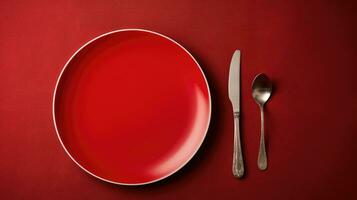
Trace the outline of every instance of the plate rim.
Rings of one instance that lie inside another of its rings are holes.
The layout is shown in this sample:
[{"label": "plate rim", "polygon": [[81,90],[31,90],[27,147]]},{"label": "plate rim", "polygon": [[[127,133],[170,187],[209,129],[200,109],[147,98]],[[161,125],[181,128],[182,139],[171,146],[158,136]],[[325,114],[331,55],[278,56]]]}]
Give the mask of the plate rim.
[{"label": "plate rim", "polygon": [[[71,158],[72,161],[84,171],[92,176],[105,182],[111,183],[116,185],[135,186],[145,185],[157,182],[162,180],[174,174],[187,165],[197,153],[201,147],[207,135],[209,128],[211,120],[212,108],[212,102],[210,88],[206,77],[200,65],[190,52],[180,44],[171,38],[167,36],[157,32],[145,29],[135,28],[127,28],[125,29],[121,29],[110,31],[95,37],[87,42],[83,45],[77,50],[72,55],[65,64],[60,73],[57,79],[54,90],[52,100],[52,117],[55,130],[58,139],[62,147],[65,151],[67,155]],[[59,83],[61,80],[62,76],[68,65],[79,52],[87,46],[92,43],[99,39],[108,35],[120,32],[126,32],[129,31],[136,31],[150,33],[164,38],[175,44],[185,51],[191,58],[193,60],[200,71],[203,78],[204,78],[206,87],[208,92],[209,107],[209,111],[207,124],[204,135],[197,148],[189,159],[188,159],[176,169],[166,175],[156,179],[150,181],[138,183],[126,183],[109,180],[105,178],[99,176],[93,173],[85,168],[74,159],[67,149],[63,143],[58,130],[56,121],[55,108],[57,90]]]}]

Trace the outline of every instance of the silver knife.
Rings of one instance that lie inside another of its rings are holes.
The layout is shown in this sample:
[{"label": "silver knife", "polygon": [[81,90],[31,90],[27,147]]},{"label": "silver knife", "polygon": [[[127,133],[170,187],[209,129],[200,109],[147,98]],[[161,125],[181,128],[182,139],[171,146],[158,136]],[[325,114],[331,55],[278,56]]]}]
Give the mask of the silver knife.
[{"label": "silver knife", "polygon": [[242,152],[241,144],[240,139],[239,120],[240,116],[240,54],[241,56],[240,50],[236,50],[233,55],[233,56],[231,60],[229,76],[229,86],[228,84],[229,89],[228,94],[229,92],[229,98],[231,102],[233,107],[234,119],[234,141],[233,162],[232,171],[234,176],[240,178],[244,175],[244,168]]}]

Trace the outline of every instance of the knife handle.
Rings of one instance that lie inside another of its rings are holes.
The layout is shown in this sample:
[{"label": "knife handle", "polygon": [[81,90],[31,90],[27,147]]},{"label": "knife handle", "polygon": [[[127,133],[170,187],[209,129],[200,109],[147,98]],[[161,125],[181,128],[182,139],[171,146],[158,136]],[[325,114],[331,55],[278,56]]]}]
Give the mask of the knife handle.
[{"label": "knife handle", "polygon": [[232,171],[234,176],[238,178],[239,178],[243,177],[244,173],[244,168],[242,151],[240,138],[239,121],[240,115],[239,117],[239,112],[234,112],[234,141],[233,158],[233,162]]}]

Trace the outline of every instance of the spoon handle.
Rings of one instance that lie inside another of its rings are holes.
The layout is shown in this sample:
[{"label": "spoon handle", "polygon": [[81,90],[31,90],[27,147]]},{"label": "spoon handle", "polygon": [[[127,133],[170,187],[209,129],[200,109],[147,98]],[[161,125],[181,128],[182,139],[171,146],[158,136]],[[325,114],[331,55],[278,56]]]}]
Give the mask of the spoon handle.
[{"label": "spoon handle", "polygon": [[267,166],[267,158],[265,145],[264,134],[264,110],[263,106],[260,106],[261,120],[261,132],[260,143],[260,147],[258,157],[258,168],[261,170],[266,170]]},{"label": "spoon handle", "polygon": [[243,177],[244,173],[244,168],[242,152],[240,139],[239,120],[239,112],[234,112],[234,143],[233,160],[233,164],[232,171],[234,176],[238,178],[239,178]]}]

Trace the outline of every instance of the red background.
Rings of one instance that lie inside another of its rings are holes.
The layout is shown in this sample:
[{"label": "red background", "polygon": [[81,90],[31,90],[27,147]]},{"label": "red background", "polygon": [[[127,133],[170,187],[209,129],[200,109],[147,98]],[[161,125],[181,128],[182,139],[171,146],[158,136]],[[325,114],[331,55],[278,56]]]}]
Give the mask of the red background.
[{"label": "red background", "polygon": [[[122,0],[104,1],[0,1],[0,159],[0,199],[26,198],[39,199],[142,199],[356,199],[357,161],[357,93],[355,89],[354,77],[357,72],[357,22],[356,5],[348,1],[247,1],[162,1],[156,0],[148,1]],[[52,121],[51,105],[54,86],[61,69],[69,57],[83,44],[99,34],[122,28],[143,28],[159,32],[175,39],[190,51],[201,64],[210,84],[213,100],[212,122],[206,139],[199,152],[190,163],[176,174],[163,181],[150,185],[138,187],[117,186],[100,181],[84,173],[66,155],[56,136]],[[233,127],[232,109],[228,99],[227,86],[230,59],[236,47],[242,51],[242,134],[247,177],[242,180],[234,179],[231,174]],[[256,165],[259,138],[260,122],[258,107],[251,97],[251,81],[258,72],[265,72],[274,82],[274,94],[266,109],[266,124],[269,164],[267,172],[260,172]]]}]

